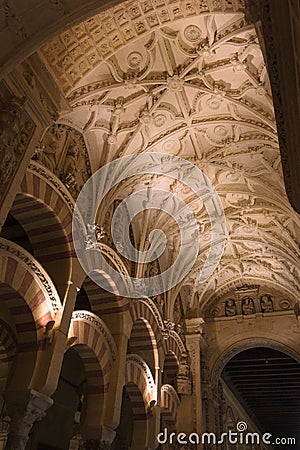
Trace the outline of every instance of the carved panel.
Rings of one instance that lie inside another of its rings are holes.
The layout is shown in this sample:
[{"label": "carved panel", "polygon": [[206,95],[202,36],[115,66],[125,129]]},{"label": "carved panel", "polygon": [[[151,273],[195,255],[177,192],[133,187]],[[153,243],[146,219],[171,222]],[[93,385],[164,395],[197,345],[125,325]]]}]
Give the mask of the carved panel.
[{"label": "carved panel", "polygon": [[281,312],[291,311],[293,306],[293,302],[278,293],[271,292],[262,287],[258,288],[247,286],[242,286],[242,287],[221,298],[208,312],[207,317],[214,318],[226,318],[231,319],[235,317],[238,318],[242,316],[246,316],[258,314],[267,316],[273,313],[277,314]]}]

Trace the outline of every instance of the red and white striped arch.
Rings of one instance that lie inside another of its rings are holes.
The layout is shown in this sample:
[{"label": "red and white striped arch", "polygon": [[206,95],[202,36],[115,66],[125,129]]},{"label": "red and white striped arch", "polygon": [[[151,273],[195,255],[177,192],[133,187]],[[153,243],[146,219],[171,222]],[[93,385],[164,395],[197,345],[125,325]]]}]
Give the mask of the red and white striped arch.
[{"label": "red and white striped arch", "polygon": [[0,240],[0,297],[7,307],[14,319],[18,344],[17,348],[18,352],[25,351],[34,351],[38,349],[38,341],[42,344],[44,338],[43,333],[44,327],[49,321],[54,319],[57,311],[61,306],[61,302],[54,286],[49,276],[42,266],[27,252],[17,245],[2,238]]},{"label": "red and white striped arch", "polygon": [[137,354],[141,353],[144,355],[146,354],[151,355],[150,361],[144,356],[144,358],[150,366],[151,368],[154,364],[153,368],[158,365],[158,356],[156,339],[153,331],[149,323],[144,319],[137,319],[133,325],[129,342],[132,352]]},{"label": "red and white striped arch", "polygon": [[[124,312],[129,309],[129,300],[118,295],[117,289],[113,282],[108,275],[101,271],[99,271],[99,275],[102,277],[104,286],[107,284],[107,290],[103,289],[95,283],[88,277],[86,277],[82,285],[87,295],[93,312],[100,317],[109,316]],[[112,290],[115,294],[111,293]]]},{"label": "red and white striped arch", "polygon": [[161,414],[164,425],[170,430],[175,430],[176,424],[176,419],[177,411],[180,401],[176,391],[171,385],[166,384],[161,387]]},{"label": "red and white striped arch", "polygon": [[36,256],[42,263],[64,259],[75,255],[73,247],[72,234],[72,216],[74,201],[59,179],[45,168],[37,163],[31,163],[30,167],[27,171],[24,177],[12,208],[11,213],[20,223],[28,234],[30,240]]},{"label": "red and white striped arch", "polygon": [[172,378],[176,376],[179,368],[179,362],[177,357],[175,353],[169,350],[165,357],[163,369],[163,372],[166,373],[167,376]]},{"label": "red and white striped arch", "polygon": [[[134,351],[138,352],[139,350],[152,349],[156,366],[160,365],[161,361],[158,360],[164,355],[160,354],[163,353],[162,335],[160,327],[158,322],[152,311],[148,305],[142,301],[135,299],[131,301],[130,312],[133,324],[133,333],[132,337],[133,339]],[[138,321],[139,325],[134,327],[134,323]]]},{"label": "red and white striped arch", "polygon": [[[148,333],[144,327],[144,336],[140,336],[140,345],[145,347],[148,338],[148,348],[153,347],[158,354],[159,360],[159,366],[162,367],[164,363],[164,358],[167,353],[173,353],[176,357],[178,362],[180,361],[182,353],[185,352],[184,344],[178,334],[173,330],[165,330],[164,323],[157,308],[151,299],[133,299],[131,303],[130,313],[132,318],[133,324],[138,320],[142,319],[148,324]],[[150,338],[148,337],[150,332]]]},{"label": "red and white striped arch", "polygon": [[91,312],[87,311],[75,311],[72,316],[68,337],[77,337],[76,343],[73,348],[78,352],[81,357],[86,370],[88,389],[88,394],[93,395],[99,395],[107,393],[109,385],[112,362],[116,355],[116,347],[113,338],[105,324],[101,319]]},{"label": "red and white striped arch", "polygon": [[15,334],[12,329],[7,323],[0,319],[0,366],[6,365],[8,366],[10,362],[12,362],[16,354],[17,348],[17,339]]},{"label": "red and white striped arch", "polygon": [[132,405],[134,421],[147,420],[147,408],[151,400],[157,400],[156,386],[151,372],[145,361],[140,356],[135,354],[133,355],[129,354],[126,359],[125,384]]},{"label": "red and white striped arch", "polygon": [[171,353],[171,354],[175,355],[176,358],[178,362],[181,360],[181,356],[185,351],[184,345],[177,333],[171,331],[168,336],[168,338],[164,340],[164,344],[165,354]]}]

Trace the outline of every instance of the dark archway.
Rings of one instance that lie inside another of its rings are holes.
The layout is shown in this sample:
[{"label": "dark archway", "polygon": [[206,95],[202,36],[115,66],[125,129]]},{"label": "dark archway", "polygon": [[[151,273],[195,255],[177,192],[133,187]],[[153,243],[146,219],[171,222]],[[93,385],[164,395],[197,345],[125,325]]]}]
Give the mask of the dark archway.
[{"label": "dark archway", "polygon": [[54,404],[47,412],[46,416],[41,421],[36,423],[32,432],[30,448],[39,449],[67,450],[69,447],[70,439],[79,431],[79,426],[76,422],[76,414],[81,404],[81,399],[85,393],[87,381],[87,375],[84,365],[80,356],[74,348],[70,348],[65,354],[60,374],[57,388],[53,396]]},{"label": "dark archway", "polygon": [[[241,352],[236,355],[228,362],[223,370],[222,375],[223,379],[232,391],[262,432],[267,432],[272,434],[272,439],[284,437],[289,437],[296,438],[298,443],[300,439],[300,364],[294,359],[282,352],[270,348],[262,347],[256,347]],[[277,444],[276,448],[289,448],[287,444],[281,446]],[[294,444],[291,448],[295,448]]]},{"label": "dark archway", "polygon": [[134,421],[132,405],[129,394],[124,386],[122,397],[122,403],[120,419],[120,423],[116,431],[116,436],[114,441],[112,445],[112,450],[129,449],[131,444],[133,433]]}]

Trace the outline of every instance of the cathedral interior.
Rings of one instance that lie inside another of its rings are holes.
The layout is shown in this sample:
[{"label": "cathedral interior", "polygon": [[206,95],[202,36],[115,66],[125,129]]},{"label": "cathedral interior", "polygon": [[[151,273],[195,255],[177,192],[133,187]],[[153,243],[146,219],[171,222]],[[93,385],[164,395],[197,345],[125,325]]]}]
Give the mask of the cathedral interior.
[{"label": "cathedral interior", "polygon": [[[300,222],[300,0],[0,0],[0,8],[0,388],[0,448],[10,450],[155,450],[187,449],[252,450],[300,448],[300,266],[299,262]],[[224,247],[217,264],[206,277],[200,277],[207,260],[214,255],[214,220],[208,213],[205,199],[196,197],[186,181],[185,170],[178,170],[176,180],[163,171],[163,163],[156,174],[145,171],[123,179],[108,191],[95,213],[95,220],[88,224],[94,254],[101,254],[105,264],[95,267],[100,284],[83,268],[72,232],[74,213],[82,189],[98,170],[120,158],[146,156],[177,158],[202,172],[214,190],[225,216]],[[167,239],[163,253],[151,261],[126,259],[121,244],[113,239],[114,218],[127,197],[156,189],[165,190],[189,206],[198,234],[192,242],[198,249],[193,267],[184,274],[186,260],[178,258],[184,237],[179,223],[159,205],[139,211],[129,224],[127,236],[133,248],[143,254],[150,249],[152,229],[162,230]],[[133,279],[160,279],[172,265],[171,277],[181,276],[180,281],[151,295],[140,289],[140,295],[126,296],[110,273]],[[222,433],[250,432],[249,442],[220,439]]]}]

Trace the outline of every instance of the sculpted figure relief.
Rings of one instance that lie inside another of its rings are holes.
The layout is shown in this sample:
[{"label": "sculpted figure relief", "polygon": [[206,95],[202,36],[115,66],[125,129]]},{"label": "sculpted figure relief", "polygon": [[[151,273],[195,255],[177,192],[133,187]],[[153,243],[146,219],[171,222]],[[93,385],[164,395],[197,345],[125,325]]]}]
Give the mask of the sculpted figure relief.
[{"label": "sculpted figure relief", "polygon": [[56,174],[57,166],[58,168],[59,159],[65,139],[64,129],[60,125],[55,125],[50,127],[43,140],[42,144],[43,144],[38,153],[37,156],[38,161],[41,163],[52,172]]},{"label": "sculpted figure relief", "polygon": [[242,311],[244,315],[248,315],[253,314],[255,313],[255,309],[253,299],[250,297],[248,297],[244,299],[242,303]]},{"label": "sculpted figure relief", "polygon": [[225,315],[228,317],[235,316],[237,314],[237,310],[235,301],[232,299],[228,299],[225,304]]},{"label": "sculpted figure relief", "polygon": [[82,137],[77,131],[69,127],[59,124],[53,124],[48,130],[36,150],[35,159],[37,160],[52,172],[60,178],[69,190],[72,196],[76,198],[82,187],[87,180],[90,174],[90,165],[86,147]]},{"label": "sculpted figure relief", "polygon": [[67,151],[63,171],[63,177],[69,189],[73,196],[76,196],[80,189],[83,185],[85,181],[84,179],[85,177],[84,169],[85,169],[84,165],[84,161],[80,152],[80,150],[76,142],[72,141]]},{"label": "sculpted figure relief", "polygon": [[273,312],[274,310],[273,303],[272,299],[270,295],[262,295],[260,300],[261,310],[263,313],[266,312]]}]

